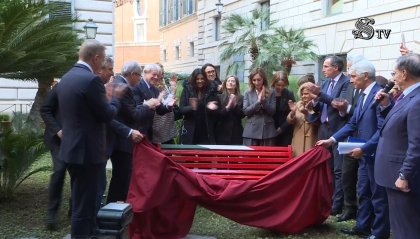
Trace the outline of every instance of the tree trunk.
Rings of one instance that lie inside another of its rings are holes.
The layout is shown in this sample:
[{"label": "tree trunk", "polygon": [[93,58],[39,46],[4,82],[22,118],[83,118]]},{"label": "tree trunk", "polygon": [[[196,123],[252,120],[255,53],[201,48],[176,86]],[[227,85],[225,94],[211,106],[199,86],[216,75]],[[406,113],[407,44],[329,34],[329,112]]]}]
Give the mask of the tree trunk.
[{"label": "tree trunk", "polygon": [[36,94],[35,99],[27,119],[27,124],[28,124],[32,125],[30,126],[36,128],[40,128],[40,127],[44,128],[44,123],[41,117],[40,112],[40,108],[42,105],[46,96],[50,90],[51,86],[53,82],[53,78],[49,78],[51,79],[38,79],[38,90]]},{"label": "tree trunk", "polygon": [[295,62],[292,58],[288,58],[284,60],[283,59],[282,64],[288,75],[290,75],[291,70],[294,63],[295,65],[296,61]]},{"label": "tree trunk", "polygon": [[254,62],[257,58],[259,54],[259,50],[257,46],[252,46],[254,47],[251,47],[248,51],[251,55],[252,62]]}]

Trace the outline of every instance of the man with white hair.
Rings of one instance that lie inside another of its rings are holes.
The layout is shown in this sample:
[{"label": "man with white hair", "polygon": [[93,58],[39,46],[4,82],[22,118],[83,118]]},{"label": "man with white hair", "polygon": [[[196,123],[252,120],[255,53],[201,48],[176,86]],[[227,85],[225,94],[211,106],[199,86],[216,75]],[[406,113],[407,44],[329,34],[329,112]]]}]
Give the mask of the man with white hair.
[{"label": "man with white hair", "polygon": [[124,85],[128,86],[121,100],[121,106],[117,115],[109,125],[108,136],[108,148],[112,164],[112,176],[108,192],[107,202],[125,201],[127,196],[131,175],[132,154],[133,144],[140,142],[144,136],[139,130],[139,125],[154,115],[154,108],[160,103],[155,98],[144,102],[138,106],[133,93],[133,88],[137,86],[141,78],[141,66],[135,61],[128,61],[123,64],[121,73],[111,84]]},{"label": "man with white hair", "polygon": [[[343,213],[338,217],[337,222],[344,221],[356,218],[357,208],[357,200],[356,186],[357,182],[358,161],[351,157],[347,155],[343,156],[342,171],[342,178],[343,200],[344,204]],[[331,104],[332,106],[340,111],[340,114],[348,119],[350,119],[354,112],[360,93],[361,89],[355,89],[354,84],[349,84],[347,88],[346,94],[344,98],[346,100],[334,100]],[[363,60],[366,60],[365,57],[357,53],[349,53],[347,56],[347,73],[349,76],[349,71],[352,66],[353,65]]]},{"label": "man with white hair", "polygon": [[350,229],[342,229],[341,231],[346,234],[362,236],[371,239],[385,239],[389,237],[390,231],[389,215],[387,198],[385,189],[375,183],[374,175],[375,153],[379,138],[379,130],[382,126],[384,118],[380,113],[379,107],[370,107],[375,100],[376,93],[382,89],[375,81],[375,69],[372,63],[364,60],[353,65],[349,70],[351,81],[356,89],[360,89],[362,92],[352,117],[342,128],[328,139],[318,141],[316,145],[322,145],[328,147],[337,142],[345,140],[349,136],[354,136],[366,142],[362,146],[354,149],[348,154],[359,162],[357,191],[359,198],[359,203],[356,221],[356,226]]},{"label": "man with white hair", "polygon": [[[143,104],[143,102],[150,100],[157,101],[159,102],[154,109],[158,115],[163,115],[172,111],[175,101],[173,100],[166,105],[161,104],[165,92],[160,92],[154,85],[159,81],[159,77],[161,73],[161,67],[157,64],[149,64],[144,67],[143,72],[143,77],[138,85],[133,90],[136,100],[139,104]],[[141,122],[141,125],[139,125],[140,130],[151,142],[153,133],[153,124],[154,114],[145,120]]]}]

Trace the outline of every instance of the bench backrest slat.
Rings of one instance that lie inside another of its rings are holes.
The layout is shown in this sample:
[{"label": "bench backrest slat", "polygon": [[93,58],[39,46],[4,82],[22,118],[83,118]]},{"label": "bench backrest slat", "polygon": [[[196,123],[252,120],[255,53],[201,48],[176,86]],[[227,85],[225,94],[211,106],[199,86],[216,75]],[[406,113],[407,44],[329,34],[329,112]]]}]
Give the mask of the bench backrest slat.
[{"label": "bench backrest slat", "polygon": [[185,162],[190,161],[204,162],[208,161],[221,162],[244,162],[265,163],[284,163],[286,162],[290,159],[285,157],[279,158],[273,158],[275,157],[270,158],[248,157],[214,157],[202,156],[204,157],[196,156],[190,156],[175,155],[171,156],[167,156],[170,158],[175,161],[181,161]]},{"label": "bench backrest slat", "polygon": [[234,146],[232,147],[223,145],[209,146],[213,149],[195,145],[162,145],[162,150],[166,156],[185,167],[189,168],[198,173],[228,179],[251,180],[256,180],[266,175],[278,167],[292,158],[292,149],[290,145],[286,147],[260,146]]}]

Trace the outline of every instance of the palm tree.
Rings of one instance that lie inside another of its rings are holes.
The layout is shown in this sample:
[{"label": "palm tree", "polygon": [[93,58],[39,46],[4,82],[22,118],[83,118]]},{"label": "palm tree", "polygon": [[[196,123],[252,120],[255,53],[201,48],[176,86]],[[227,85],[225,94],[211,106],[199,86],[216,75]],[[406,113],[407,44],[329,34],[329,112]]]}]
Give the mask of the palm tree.
[{"label": "palm tree", "polygon": [[55,4],[37,0],[2,0],[0,4],[0,60],[0,77],[38,82],[38,90],[32,107],[29,116],[29,120],[36,125],[40,124],[39,108],[48,92],[53,81],[54,77],[60,77],[77,59],[77,51],[81,41],[77,36],[77,33],[72,29],[72,25],[77,19],[59,16],[53,17],[49,17],[54,13],[61,10],[61,5]]},{"label": "palm tree", "polygon": [[[302,29],[295,30],[291,28],[288,30],[282,27],[274,27],[276,21],[271,21],[263,31],[260,26],[261,22],[268,22],[269,18],[269,9],[256,9],[251,12],[251,16],[243,16],[239,14],[233,14],[228,17],[223,25],[228,37],[220,46],[223,49],[219,59],[224,62],[229,60],[236,56],[250,54],[252,63],[251,68],[259,67],[264,68],[269,76],[275,71],[283,69],[290,73],[292,66],[297,61],[309,59],[316,59],[316,55],[310,48],[316,47],[311,40],[306,39]],[[239,67],[243,66],[243,62],[233,62],[227,69],[227,74],[236,72]]]},{"label": "palm tree", "polygon": [[[226,33],[225,35],[229,36],[226,40],[222,42],[220,46],[223,50],[220,56],[221,61],[227,61],[236,56],[250,54],[252,62],[258,61],[258,58],[264,46],[268,43],[268,38],[272,37],[269,31],[275,22],[273,21],[269,21],[269,9],[254,9],[249,16],[244,16],[240,14],[233,14],[228,17],[222,26]],[[243,63],[235,62],[228,66],[227,73],[231,72],[236,73],[239,67],[241,67]],[[269,22],[265,29],[261,29],[261,24],[265,22]]]},{"label": "palm tree", "polygon": [[303,29],[292,29],[286,30],[284,27],[274,28],[274,37],[269,39],[271,41],[267,45],[269,52],[276,56],[276,59],[280,61],[282,65],[289,75],[293,65],[298,61],[310,59],[314,60],[317,58],[317,54],[310,49],[316,47],[312,40],[306,39],[304,33]]}]

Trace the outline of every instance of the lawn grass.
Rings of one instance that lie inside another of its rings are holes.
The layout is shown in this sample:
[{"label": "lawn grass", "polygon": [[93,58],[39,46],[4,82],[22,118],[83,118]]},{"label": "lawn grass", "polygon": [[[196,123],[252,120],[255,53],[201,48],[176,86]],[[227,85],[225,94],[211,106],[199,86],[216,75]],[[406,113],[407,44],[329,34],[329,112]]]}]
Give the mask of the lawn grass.
[{"label": "lawn grass", "polygon": [[[32,176],[17,189],[15,196],[12,200],[0,202],[0,239],[8,239],[25,238],[29,237],[41,239],[61,239],[70,232],[70,221],[67,217],[69,190],[69,180],[67,176],[65,187],[63,193],[64,198],[59,220],[59,231],[52,232],[45,230],[44,220],[46,215],[49,174],[49,172],[43,172]],[[354,221],[342,223],[336,223],[334,217],[330,217],[324,224],[306,229],[304,232],[296,235],[281,235],[265,230],[241,225],[220,216],[202,208],[198,208],[195,217],[191,233],[195,234],[213,236],[220,239],[263,239],[286,238],[298,239],[303,238],[325,239],[336,238],[340,239],[349,238],[357,238],[345,236],[339,233],[339,229],[345,227],[350,227],[354,225]],[[33,166],[50,165],[50,157],[45,157],[39,161]]]}]

